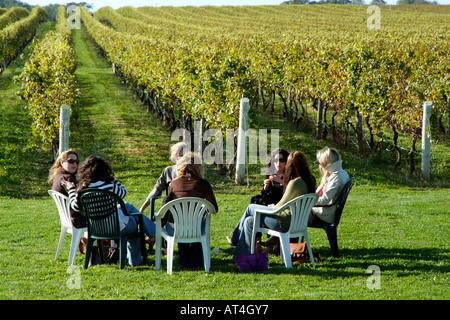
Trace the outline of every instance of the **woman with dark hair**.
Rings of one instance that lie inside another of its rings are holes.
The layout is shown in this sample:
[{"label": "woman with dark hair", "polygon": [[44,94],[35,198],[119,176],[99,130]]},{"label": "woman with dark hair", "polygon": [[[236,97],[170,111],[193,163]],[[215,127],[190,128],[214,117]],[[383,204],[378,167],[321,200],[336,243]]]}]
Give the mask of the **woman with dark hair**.
[{"label": "woman with dark hair", "polygon": [[[115,179],[112,171],[110,167],[102,158],[95,156],[89,156],[81,165],[77,174],[78,187],[69,181],[67,184],[71,206],[75,212],[80,212],[80,208],[78,204],[78,193],[85,188],[97,188],[109,191],[115,193],[123,199],[127,194],[127,190],[119,181]],[[123,214],[122,209],[118,206],[119,218],[119,222],[122,236],[129,235],[137,232],[138,222],[138,217],[134,216],[127,216]],[[141,258],[140,241],[136,238],[128,238],[128,246],[127,244],[129,264],[134,266],[141,264]],[[156,226],[149,218],[143,215],[144,225],[144,231],[149,237],[154,238],[156,231]],[[135,207],[125,201],[126,210],[130,213],[135,213],[139,212]]]},{"label": "woman with dark hair", "polygon": [[[312,175],[306,158],[302,152],[294,151],[289,156],[286,165],[285,174],[283,179],[284,183],[283,197],[273,208],[274,211],[295,198],[308,193],[314,193],[316,186],[315,178]],[[234,257],[241,255],[250,253],[251,240],[254,217],[254,213],[257,208],[263,208],[267,210],[266,206],[255,204],[250,204],[241,218],[234,231],[232,237],[227,237],[228,244],[236,246]],[[290,210],[288,209],[276,214],[261,214],[261,223],[264,227],[283,232],[289,229],[291,214]]]},{"label": "woman with dark hair", "polygon": [[286,162],[290,153],[284,149],[276,148],[270,155],[267,159],[266,166],[266,176],[264,182],[263,188],[260,195],[253,196],[251,199],[251,203],[266,205],[278,203],[281,199],[283,194],[283,180],[285,169]]}]

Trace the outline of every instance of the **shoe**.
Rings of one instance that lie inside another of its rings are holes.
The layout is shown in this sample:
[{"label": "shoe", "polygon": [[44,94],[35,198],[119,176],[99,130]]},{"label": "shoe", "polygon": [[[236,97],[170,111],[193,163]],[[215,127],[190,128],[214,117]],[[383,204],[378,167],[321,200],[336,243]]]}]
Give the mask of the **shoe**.
[{"label": "shoe", "polygon": [[105,263],[108,264],[117,264],[119,260],[119,249],[115,248],[110,248],[109,251],[108,255],[105,260]]},{"label": "shoe", "polygon": [[84,250],[87,246],[87,239],[84,237],[82,237],[79,244],[79,250],[81,254],[85,254],[85,250]]},{"label": "shoe", "polygon": [[260,240],[260,244],[263,246],[267,246],[265,247],[272,246],[276,245],[280,243],[279,238],[275,236],[271,236],[266,240],[268,241],[262,242]]},{"label": "shoe", "polygon": [[227,236],[226,237],[227,241],[230,246],[234,246],[236,245],[232,243],[231,237]]},{"label": "shoe", "polygon": [[145,240],[145,242],[151,246],[153,246],[155,243],[155,237],[149,238],[148,236]]}]

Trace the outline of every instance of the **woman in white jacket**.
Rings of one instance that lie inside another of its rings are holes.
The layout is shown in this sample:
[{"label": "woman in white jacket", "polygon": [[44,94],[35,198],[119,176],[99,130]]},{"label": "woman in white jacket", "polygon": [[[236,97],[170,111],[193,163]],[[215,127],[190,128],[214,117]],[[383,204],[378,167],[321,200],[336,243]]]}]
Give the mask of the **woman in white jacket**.
[{"label": "woman in white jacket", "polygon": [[[333,148],[326,147],[317,152],[317,157],[322,175],[320,186],[317,188],[316,193],[320,196],[316,205],[328,205],[334,203],[340,194],[345,184],[349,180],[349,176],[347,173],[342,167],[342,161],[340,155],[337,150]],[[333,224],[335,220],[335,213],[336,207],[332,206],[330,207],[313,207],[308,222],[309,225],[318,224]]]}]

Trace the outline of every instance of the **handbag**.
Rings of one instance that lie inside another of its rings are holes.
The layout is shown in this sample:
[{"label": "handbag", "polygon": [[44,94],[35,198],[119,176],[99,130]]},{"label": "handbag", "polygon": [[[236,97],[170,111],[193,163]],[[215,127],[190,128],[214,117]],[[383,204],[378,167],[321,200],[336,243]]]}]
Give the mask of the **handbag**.
[{"label": "handbag", "polygon": [[[309,254],[307,253],[306,249],[306,245],[305,241],[300,243],[290,243],[290,251],[291,259],[292,263],[306,263],[310,262]],[[320,257],[318,254],[314,253],[314,258],[318,261],[320,261]]]},{"label": "handbag", "polygon": [[306,263],[310,261],[307,257],[306,250],[306,243],[302,242],[300,243],[290,243],[290,251],[291,259],[292,263]]},{"label": "handbag", "polygon": [[247,270],[254,271],[263,271],[268,269],[268,255],[265,251],[261,253],[249,254],[237,256],[235,259],[237,264],[239,265],[239,271]]}]

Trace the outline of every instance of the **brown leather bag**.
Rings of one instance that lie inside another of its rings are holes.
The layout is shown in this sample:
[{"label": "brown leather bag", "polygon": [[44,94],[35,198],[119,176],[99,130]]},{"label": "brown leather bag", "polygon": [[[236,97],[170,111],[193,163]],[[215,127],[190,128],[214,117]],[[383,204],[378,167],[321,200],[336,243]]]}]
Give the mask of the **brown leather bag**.
[{"label": "brown leather bag", "polygon": [[310,262],[309,258],[307,257],[306,248],[306,243],[302,242],[303,243],[290,243],[290,249],[291,259],[292,263],[306,263]]},{"label": "brown leather bag", "polygon": [[[302,242],[303,243],[290,243],[290,249],[291,259],[292,263],[306,263],[310,262],[310,258],[308,252],[307,253],[306,243]],[[318,261],[320,261],[320,257],[318,254],[314,253],[314,258]]]}]

